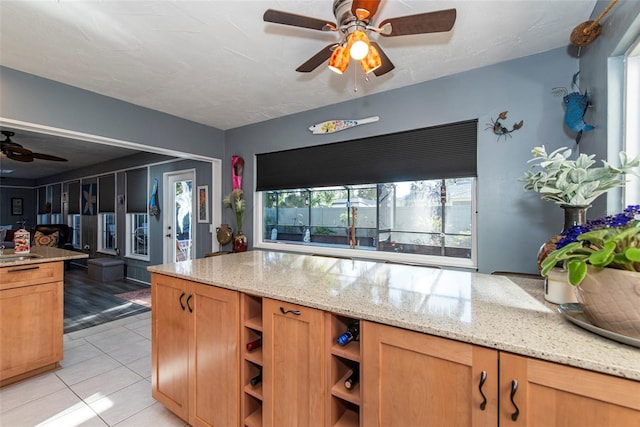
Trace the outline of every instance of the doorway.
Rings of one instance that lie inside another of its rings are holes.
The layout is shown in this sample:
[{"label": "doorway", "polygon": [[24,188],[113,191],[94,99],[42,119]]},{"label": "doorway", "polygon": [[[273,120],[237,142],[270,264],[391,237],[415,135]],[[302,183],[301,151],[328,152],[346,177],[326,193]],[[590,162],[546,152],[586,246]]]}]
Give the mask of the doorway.
[{"label": "doorway", "polygon": [[195,236],[193,222],[193,215],[195,206],[194,193],[195,170],[185,170],[174,172],[168,172],[163,174],[164,188],[164,234],[165,238],[163,263],[171,263],[195,258]]}]

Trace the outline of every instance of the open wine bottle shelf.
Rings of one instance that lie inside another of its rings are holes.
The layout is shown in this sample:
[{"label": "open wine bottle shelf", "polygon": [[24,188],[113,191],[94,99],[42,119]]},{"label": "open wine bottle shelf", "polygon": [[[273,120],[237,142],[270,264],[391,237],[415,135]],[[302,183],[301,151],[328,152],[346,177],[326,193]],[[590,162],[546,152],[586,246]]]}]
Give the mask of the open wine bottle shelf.
[{"label": "open wine bottle shelf", "polygon": [[[359,336],[359,331],[355,338],[342,345],[338,343],[338,338],[348,330],[353,330],[354,324],[358,319],[327,313],[326,323],[327,339],[327,346],[330,350],[328,370],[327,384],[331,387],[329,392],[327,405],[329,413],[330,427],[360,427],[360,408],[362,400],[362,395],[359,381],[361,354]],[[346,387],[345,382],[356,372],[356,377],[350,388]]]},{"label": "open wine bottle shelf", "polygon": [[261,344],[262,334],[262,298],[242,293],[241,305],[242,325],[241,333],[242,353],[242,373],[241,377],[243,392],[241,407],[243,423],[247,427],[262,427],[262,416],[263,386],[262,381],[263,353]]}]

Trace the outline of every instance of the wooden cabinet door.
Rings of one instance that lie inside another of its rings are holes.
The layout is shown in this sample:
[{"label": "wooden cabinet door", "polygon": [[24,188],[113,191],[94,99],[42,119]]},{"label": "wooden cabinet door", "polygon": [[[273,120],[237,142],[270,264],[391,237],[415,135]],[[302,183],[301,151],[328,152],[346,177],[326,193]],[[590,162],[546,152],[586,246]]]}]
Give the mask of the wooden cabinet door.
[{"label": "wooden cabinet door", "polygon": [[264,359],[263,378],[263,422],[265,427],[295,427],[302,426],[309,427],[324,425],[324,339],[323,312],[318,310],[264,298],[263,303],[263,355]]},{"label": "wooden cabinet door", "polygon": [[[565,427],[600,426],[640,426],[640,383],[626,379],[507,353],[500,353],[500,426],[561,426]],[[512,397],[513,380],[518,383]]]},{"label": "wooden cabinet door", "polygon": [[[412,426],[495,426],[497,421],[498,351],[415,332],[369,322],[361,322],[363,412],[363,426],[403,427]],[[482,377],[486,377],[481,390],[486,397],[486,405],[479,388]]]},{"label": "wooden cabinet door", "polygon": [[185,421],[189,418],[189,384],[188,380],[189,372],[189,313],[186,306],[186,300],[188,296],[189,282],[167,276],[152,273],[152,396]]},{"label": "wooden cabinet door", "polygon": [[239,425],[240,408],[239,363],[239,296],[237,292],[200,284],[192,284],[187,299],[187,311],[192,311],[190,318],[191,328],[190,385],[190,424],[194,426],[205,426],[222,427]]},{"label": "wooden cabinet door", "polygon": [[63,281],[58,282],[18,287],[0,291],[0,382],[8,384],[14,380],[5,381],[7,379],[40,369],[53,369],[63,357]]}]

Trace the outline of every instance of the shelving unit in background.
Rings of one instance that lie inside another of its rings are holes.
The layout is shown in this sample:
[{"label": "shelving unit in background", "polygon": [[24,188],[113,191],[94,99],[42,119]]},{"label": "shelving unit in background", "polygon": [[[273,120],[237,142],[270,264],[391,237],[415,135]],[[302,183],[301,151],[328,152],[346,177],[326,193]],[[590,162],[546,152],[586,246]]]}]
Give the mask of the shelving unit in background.
[{"label": "shelving unit in background", "polygon": [[241,373],[241,382],[242,391],[241,413],[244,427],[259,427],[263,426],[262,419],[263,387],[262,381],[255,385],[251,385],[251,379],[255,377],[261,372],[263,365],[263,351],[261,346],[251,351],[247,350],[246,344],[254,341],[262,337],[262,298],[246,294],[242,294],[241,299],[241,317],[242,321],[241,338],[242,352]]}]

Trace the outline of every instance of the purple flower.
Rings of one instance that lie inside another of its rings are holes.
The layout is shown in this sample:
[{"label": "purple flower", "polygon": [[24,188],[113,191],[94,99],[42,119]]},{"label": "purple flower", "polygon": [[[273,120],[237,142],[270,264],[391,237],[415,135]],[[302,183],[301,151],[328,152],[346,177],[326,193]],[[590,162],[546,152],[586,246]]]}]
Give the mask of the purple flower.
[{"label": "purple flower", "polygon": [[576,225],[565,230],[560,234],[563,236],[556,244],[556,249],[560,249],[570,243],[576,242],[579,235],[590,231],[608,228],[623,228],[633,221],[637,215],[640,215],[640,205],[630,205],[622,211],[622,213],[607,216],[588,221],[584,224]]}]

